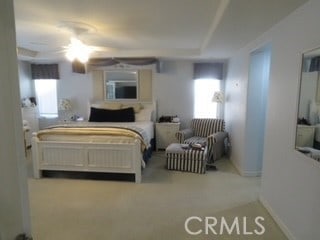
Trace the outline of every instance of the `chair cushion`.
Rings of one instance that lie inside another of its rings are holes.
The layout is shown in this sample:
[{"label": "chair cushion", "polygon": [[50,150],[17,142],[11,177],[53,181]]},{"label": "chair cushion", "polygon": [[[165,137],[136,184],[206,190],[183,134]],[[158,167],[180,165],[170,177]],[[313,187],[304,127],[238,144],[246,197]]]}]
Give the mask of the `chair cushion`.
[{"label": "chair cushion", "polygon": [[178,153],[182,154],[185,152],[185,148],[184,150],[183,147],[185,145],[178,143],[171,143],[166,149],[166,153]]},{"label": "chair cushion", "polygon": [[195,136],[187,139],[185,139],[184,143],[188,144],[192,144],[197,143],[202,145],[206,145],[207,138],[205,137],[199,137]]}]

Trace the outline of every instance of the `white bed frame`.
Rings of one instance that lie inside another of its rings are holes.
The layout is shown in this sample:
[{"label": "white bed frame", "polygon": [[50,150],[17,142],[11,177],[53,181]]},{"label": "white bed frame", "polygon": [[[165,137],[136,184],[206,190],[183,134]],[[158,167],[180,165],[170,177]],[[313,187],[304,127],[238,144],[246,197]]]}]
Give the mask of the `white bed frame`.
[{"label": "white bed frame", "polygon": [[141,169],[143,157],[141,151],[141,143],[139,139],[134,139],[128,143],[111,143],[108,140],[106,143],[94,142],[89,142],[49,141],[40,140],[35,133],[32,138],[32,153],[34,178],[41,178],[43,170],[69,171],[92,172],[117,173],[127,173],[134,174],[136,183],[141,183]]},{"label": "white bed frame", "polygon": [[141,145],[140,141],[136,139],[131,143],[127,143],[123,144],[119,143],[102,143],[80,142],[62,142],[40,141],[38,137],[34,135],[32,139],[33,170],[35,178],[41,178],[43,170],[69,171],[92,172],[119,173],[126,173],[135,174],[135,183],[141,183],[141,164],[142,160]]}]

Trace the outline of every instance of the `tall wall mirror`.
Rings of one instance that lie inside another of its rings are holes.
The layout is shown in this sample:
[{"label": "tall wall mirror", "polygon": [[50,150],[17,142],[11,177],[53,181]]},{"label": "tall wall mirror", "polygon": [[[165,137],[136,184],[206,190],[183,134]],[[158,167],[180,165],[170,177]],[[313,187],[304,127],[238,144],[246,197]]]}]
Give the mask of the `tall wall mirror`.
[{"label": "tall wall mirror", "polygon": [[119,71],[105,71],[104,76],[105,100],[137,100],[138,96],[138,71],[132,70],[124,71],[126,70],[123,70]]},{"label": "tall wall mirror", "polygon": [[320,48],[318,48],[303,54],[302,63],[301,75],[300,82],[300,95],[299,100],[297,121],[296,136],[295,146],[297,150],[301,152],[307,156],[317,161],[320,161]]}]

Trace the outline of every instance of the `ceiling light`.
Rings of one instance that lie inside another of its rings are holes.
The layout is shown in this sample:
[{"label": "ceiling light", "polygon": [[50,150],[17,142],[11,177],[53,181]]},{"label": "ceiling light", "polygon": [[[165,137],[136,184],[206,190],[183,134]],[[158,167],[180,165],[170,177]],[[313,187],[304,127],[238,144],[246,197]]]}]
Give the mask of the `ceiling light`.
[{"label": "ceiling light", "polygon": [[92,49],[88,46],[82,43],[79,39],[75,38],[71,38],[71,43],[68,45],[66,54],[66,58],[70,61],[78,60],[83,63],[87,62],[92,51]]}]

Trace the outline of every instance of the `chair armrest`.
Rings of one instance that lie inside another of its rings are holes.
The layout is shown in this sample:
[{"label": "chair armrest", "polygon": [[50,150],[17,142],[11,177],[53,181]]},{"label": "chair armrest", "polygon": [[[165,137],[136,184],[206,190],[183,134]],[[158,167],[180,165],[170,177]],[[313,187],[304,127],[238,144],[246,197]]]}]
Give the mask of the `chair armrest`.
[{"label": "chair armrest", "polygon": [[217,132],[213,134],[212,134],[207,137],[208,153],[208,160],[209,162],[213,162],[217,160],[222,157],[225,153],[225,139],[228,138],[228,133],[226,132]]},{"label": "chair armrest", "polygon": [[215,133],[214,133],[208,136],[208,138],[213,138],[215,143],[220,142],[224,142],[225,138],[229,137],[228,136],[228,133],[226,132],[217,132]]},{"label": "chair armrest", "polygon": [[176,133],[175,135],[179,142],[180,143],[184,143],[184,140],[193,136],[194,134],[193,135],[193,130],[191,129],[185,129],[181,130],[177,132]]}]

